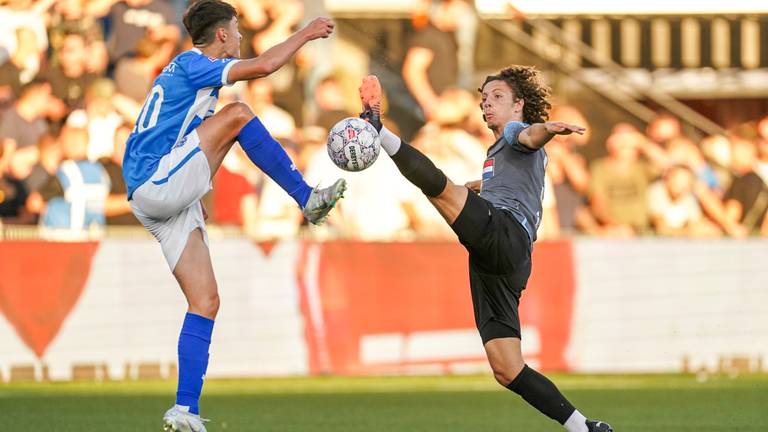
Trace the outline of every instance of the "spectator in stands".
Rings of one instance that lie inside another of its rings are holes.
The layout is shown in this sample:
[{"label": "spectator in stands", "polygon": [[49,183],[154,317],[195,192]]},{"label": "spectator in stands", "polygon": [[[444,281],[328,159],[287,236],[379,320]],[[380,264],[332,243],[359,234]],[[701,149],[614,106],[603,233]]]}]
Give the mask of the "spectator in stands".
[{"label": "spectator in stands", "polygon": [[732,180],[732,176],[730,168],[731,162],[731,144],[728,138],[722,135],[713,135],[703,139],[700,144],[702,153],[713,169],[718,180],[718,185],[722,191],[726,191]]},{"label": "spectator in stands", "polygon": [[[251,194],[244,196],[242,202],[242,210],[243,230],[249,237],[259,240],[289,239],[297,237],[303,217],[300,208],[296,206],[295,201],[282,190],[279,185],[269,178],[265,178],[259,195]],[[295,145],[283,146],[293,161],[299,161]]]},{"label": "spectator in stands", "polygon": [[293,117],[285,110],[275,105],[273,97],[273,88],[271,82],[265,79],[248,81],[245,99],[255,115],[260,118],[263,123],[269,126],[270,133],[277,139],[294,139],[294,135],[296,131],[296,125]]},{"label": "spectator in stands", "polygon": [[[412,197],[414,193],[406,182],[403,177],[397,175],[396,166],[390,161],[380,160],[365,171],[365,175],[347,177],[348,187],[344,203],[339,210],[342,221],[336,226],[343,236],[366,241],[389,241],[411,236],[412,220],[409,211],[409,203],[413,201]],[[387,155],[383,153],[379,155],[379,159],[388,159]]]},{"label": "spectator in stands", "polygon": [[13,100],[19,97],[22,85],[31,81],[39,70],[41,57],[38,48],[35,33],[30,29],[26,27],[21,27],[16,30],[17,42],[16,49],[10,54],[10,58],[0,66],[0,88],[4,88],[0,97],[4,105]]},{"label": "spectator in stands", "polygon": [[724,180],[706,160],[702,152],[689,138],[679,137],[669,141],[667,153],[669,157],[671,166],[681,164],[689,168],[695,174],[692,191],[696,199],[707,217],[717,224],[720,228],[728,234],[735,237],[742,237],[747,234],[743,226],[733,222],[727,218],[722,200],[725,189],[723,185]]},{"label": "spectator in stands", "polygon": [[32,171],[24,181],[29,193],[26,204],[27,210],[33,218],[29,223],[37,223],[38,219],[45,208],[45,204],[39,192],[51,181],[56,178],[56,173],[59,169],[61,162],[62,154],[57,137],[50,135],[44,135],[37,144],[37,148],[39,155],[37,163],[32,167]]},{"label": "spectator in stands", "polygon": [[695,175],[688,165],[678,164],[669,168],[661,180],[656,181],[649,187],[648,200],[652,224],[657,234],[667,236],[711,237],[720,235],[720,230],[713,224],[707,221],[703,216],[702,210],[694,193]]},{"label": "spectator in stands", "polygon": [[25,208],[25,203],[28,196],[28,191],[22,179],[29,173],[23,171],[31,171],[31,165],[35,163],[29,157],[36,157],[36,152],[26,151],[16,151],[10,150],[7,152],[0,147],[0,221],[4,223],[24,223],[29,219],[29,215]]},{"label": "spectator in stands", "polygon": [[558,212],[558,207],[551,180],[547,175],[544,179],[544,193],[542,201],[542,219],[537,231],[537,238],[540,240],[559,238],[561,234],[561,229]]},{"label": "spectator in stands", "polygon": [[240,49],[241,58],[249,58],[257,56],[253,46],[254,37],[257,33],[266,29],[269,23],[269,17],[261,0],[233,0],[229,2],[237,9],[239,14],[238,18],[239,30],[242,37]]},{"label": "spectator in stands", "polygon": [[679,120],[675,117],[666,113],[660,113],[649,123],[646,129],[646,136],[655,143],[664,147],[671,140],[682,136],[682,127]]},{"label": "spectator in stands", "polygon": [[768,115],[766,115],[758,121],[756,127],[757,133],[760,138],[764,140],[768,140]]},{"label": "spectator in stands", "polygon": [[735,137],[731,139],[732,147],[732,162],[731,166],[735,174],[734,180],[725,194],[724,198],[727,216],[732,222],[743,224],[750,234],[757,234],[768,235],[768,189],[762,179],[755,171],[755,167],[757,160],[757,149],[754,142],[740,137]]},{"label": "spectator in stands", "polygon": [[36,80],[27,84],[22,88],[18,99],[11,109],[7,110],[0,120],[0,138],[3,142],[3,146],[8,150],[35,146],[40,138],[49,130],[45,118],[52,108],[64,109],[61,103],[54,102],[51,93],[51,85],[41,80]]},{"label": "spectator in stands", "polygon": [[102,165],[87,160],[88,132],[86,128],[65,124],[60,135],[60,141],[64,155],[64,160],[61,164],[55,177],[42,188],[39,195],[46,205],[41,218],[41,225],[52,233],[61,234],[68,237],[82,235],[87,229],[103,227],[105,222],[105,203],[110,190],[109,178]]},{"label": "spectator in stands", "polygon": [[177,23],[177,17],[172,5],[166,0],[127,0],[115,2],[109,11],[109,18],[113,28],[107,41],[110,63],[114,65],[121,59],[126,56],[132,55],[140,39],[147,34],[152,40],[161,41],[170,40],[176,45],[180,39],[180,29]]},{"label": "spectator in stands", "polygon": [[574,147],[584,145],[587,141],[590,128],[586,119],[578,110],[570,106],[562,105],[554,107],[550,115],[553,118],[561,119],[566,123],[583,125],[587,130],[584,135],[556,135],[547,145],[548,162],[547,167],[547,177],[551,183],[557,210],[557,218],[560,231],[566,234],[577,232],[577,215],[580,210],[586,207],[586,195],[589,188],[590,176],[584,157],[574,151]]},{"label": "spectator in stands", "polygon": [[[243,40],[248,39],[252,44],[248,51],[256,55],[260,55],[268,49],[286,39],[302,19],[304,11],[301,3],[297,0],[239,0],[235,3],[241,3],[246,7],[240,12],[247,17],[248,27],[243,35]],[[271,83],[274,102],[292,116],[296,125],[301,126],[303,122],[304,98],[304,89],[302,65],[304,55],[301,49],[292,60],[277,71],[262,80],[266,80]],[[247,52],[241,52],[244,59]],[[251,10],[247,14],[243,10]]]},{"label": "spectator in stands", "polygon": [[459,181],[464,178],[467,182],[477,177],[477,167],[482,165],[485,160],[487,148],[483,146],[478,139],[463,129],[468,117],[474,113],[476,109],[473,96],[468,91],[453,87],[442,92],[440,99],[441,110],[435,114],[432,122],[423,128],[421,148],[427,155],[440,162],[446,173]]},{"label": "spectator in stands", "polygon": [[[435,114],[432,121],[422,128],[412,144],[442,168],[446,175],[458,183],[463,183],[477,179],[477,167],[482,165],[485,160],[487,148],[475,137],[462,128],[468,117],[476,112],[477,106],[472,95],[464,89],[448,88],[441,96],[441,110]],[[411,220],[412,227],[421,238],[435,238],[456,239],[455,235],[431,203],[423,198],[416,188],[406,187],[408,192],[406,209]]]},{"label": "spectator in stands", "polygon": [[102,26],[97,19],[86,11],[86,0],[58,0],[55,5],[51,13],[48,26],[49,40],[52,49],[57,50],[60,48],[64,35],[71,33],[81,33],[88,41],[104,41]]},{"label": "spectator in stands", "polygon": [[768,116],[766,116],[758,122],[757,126],[758,138],[757,142],[758,150],[758,161],[756,167],[756,171],[767,185],[768,183]]},{"label": "spectator in stands", "polygon": [[[32,168],[30,173],[24,180],[25,186],[30,193],[37,192],[55,176],[62,158],[62,153],[56,137],[46,133],[38,142],[36,147],[38,155],[37,161]],[[41,212],[39,207],[37,210],[31,212],[37,215]]]},{"label": "spectator in stands", "polygon": [[121,115],[117,113],[112,103],[115,92],[115,85],[110,79],[102,78],[95,81],[87,88],[85,101],[86,107],[84,112],[90,139],[88,145],[88,159],[94,161],[104,157],[108,157],[113,154],[114,148],[115,133],[117,129],[125,120]]},{"label": "spectator in stands", "polygon": [[45,202],[42,197],[41,193],[51,182],[56,180],[56,176],[62,157],[62,152],[57,138],[51,135],[47,135],[43,137],[38,145],[39,154],[40,154],[38,163],[34,166],[30,175],[25,181],[29,194],[25,206],[31,217],[30,224],[38,223],[40,216],[45,209]]},{"label": "spectator in stands", "polygon": [[651,168],[639,157],[647,139],[630,125],[620,124],[615,127],[613,132],[608,138],[606,144],[610,155],[594,162],[590,170],[592,175],[589,191],[591,207],[596,218],[602,225],[623,230],[636,234],[646,234],[649,227],[649,213],[647,197],[647,189],[652,175]]},{"label": "spectator in stands", "polygon": [[670,164],[684,164],[693,171],[695,178],[712,190],[721,194],[724,190],[719,178],[713,167],[708,163],[699,147],[691,140],[685,137],[678,137],[669,141],[667,145],[667,152]]},{"label": "spectator in stands", "polygon": [[157,74],[171,60],[175,47],[173,40],[157,41],[145,36],[137,44],[135,57],[127,56],[118,61],[115,69],[114,76],[118,92],[129,97],[137,103],[143,103],[146,96],[149,92]]},{"label": "spectator in stands", "polygon": [[[488,128],[484,120],[481,112],[473,111],[468,117],[462,128],[477,139],[483,146],[483,148],[489,148],[495,141],[494,135]],[[473,106],[479,106],[481,103],[481,97],[479,94],[474,96],[474,101]]]},{"label": "spectator in stands", "polygon": [[100,76],[105,71],[108,59],[101,23],[91,14],[87,13],[85,8],[86,4],[85,0],[59,0],[56,4],[51,15],[49,23],[49,39],[54,55],[50,60],[54,63],[58,62],[57,54],[61,49],[66,34],[75,33],[82,35],[86,42],[86,68],[89,72]]},{"label": "spectator in stands", "polygon": [[280,42],[290,35],[293,29],[302,19],[304,12],[302,5],[298,0],[262,0],[260,2],[265,14],[265,19],[260,30],[255,33],[252,42],[254,53],[258,55]]},{"label": "spectator in stands", "polygon": [[340,84],[336,78],[332,76],[328,76],[320,81],[315,88],[314,93],[314,99],[318,109],[318,116],[314,124],[323,128],[329,130],[339,121],[347,117],[356,115],[348,111],[346,107],[344,95]]},{"label": "spectator in stands", "polygon": [[46,27],[46,16],[47,12],[55,2],[55,0],[41,0],[36,2],[20,1],[4,2],[0,3],[0,48],[0,64],[5,62],[16,50],[18,46],[17,31],[20,28],[26,28],[31,30],[34,34],[39,54],[42,55],[48,50],[48,43]]},{"label": "spectator in stands", "polygon": [[404,59],[402,71],[403,77],[409,90],[420,106],[426,120],[431,120],[439,109],[439,95],[449,87],[457,85],[458,81],[458,46],[455,33],[460,19],[460,15],[463,9],[454,1],[444,0],[431,10],[429,24],[414,35],[411,40]]},{"label": "spectator in stands", "polygon": [[569,144],[560,140],[553,139],[548,144],[547,149],[548,161],[546,171],[548,180],[552,189],[553,196],[550,201],[556,203],[556,214],[558,222],[559,231],[565,234],[574,233],[577,227],[576,218],[578,210],[586,204],[586,193],[589,187],[590,176],[583,158],[572,150]]},{"label": "spectator in stands", "polygon": [[86,40],[80,33],[68,33],[63,37],[58,56],[58,62],[48,68],[45,74],[46,80],[51,83],[53,94],[64,102],[69,109],[83,108],[85,91],[92,82],[96,79],[97,75],[89,72],[87,62],[88,54]]},{"label": "spectator in stands", "polygon": [[[213,192],[209,194],[212,201],[209,206],[213,221],[219,224],[230,224],[240,226],[244,224],[243,214],[243,206],[250,204],[252,209],[251,214],[255,214],[258,196],[263,184],[267,177],[261,170],[256,169],[239,146],[235,146],[224,159],[221,166],[214,179],[215,186]],[[252,201],[247,203],[245,197],[251,195]]]},{"label": "spectator in stands", "polygon": [[109,155],[103,156],[98,159],[98,163],[103,167],[109,178],[110,188],[105,204],[106,225],[139,225],[139,222],[134,215],[127,199],[127,188],[124,181],[122,173],[122,164],[127,140],[133,128],[132,124],[124,123],[115,130],[113,152]]},{"label": "spectator in stands", "polygon": [[[367,73],[369,65],[365,60],[354,58],[354,55],[348,55],[350,47],[339,43],[338,34],[334,32],[329,38],[317,40],[312,44],[304,46],[299,54],[297,63],[300,67],[304,85],[304,118],[311,121],[317,118],[319,109],[314,97],[316,88],[323,79],[333,75],[339,83],[346,82],[354,88],[361,77],[353,71],[357,69]],[[300,27],[307,24],[316,16],[332,16],[325,3],[314,0],[300,0],[303,11],[303,17],[299,24]],[[351,103],[356,99],[350,95],[348,108],[357,114],[357,106]],[[368,55],[368,53],[363,53],[358,51],[358,55]],[[341,64],[343,70],[338,69]]]}]

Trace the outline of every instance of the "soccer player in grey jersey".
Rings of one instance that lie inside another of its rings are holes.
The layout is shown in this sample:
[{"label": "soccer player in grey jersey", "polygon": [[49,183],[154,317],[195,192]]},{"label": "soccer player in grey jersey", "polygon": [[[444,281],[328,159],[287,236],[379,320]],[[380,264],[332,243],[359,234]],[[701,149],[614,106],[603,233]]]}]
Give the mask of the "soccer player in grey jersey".
[{"label": "soccer player in grey jersey", "polygon": [[453,183],[427,157],[399,138],[381,124],[381,87],[375,75],[365,78],[359,90],[364,112],[360,115],[379,130],[382,146],[405,177],[422,191],[451,227],[469,253],[470,284],[476,323],[495,377],[501,385],[516,393],[542,413],[557,421],[570,432],[612,432],[612,428],[604,422],[588,420],[568,401],[551,381],[525,364],[521,350],[520,322],[518,312],[520,297],[530,275],[532,247],[541,216],[546,156],[543,147],[556,134],[584,133],[584,127],[547,120],[549,88],[542,83],[537,69],[526,66],[512,66],[488,77],[479,90],[482,96],[481,108],[487,125],[498,140],[489,148],[481,180],[461,186]]}]

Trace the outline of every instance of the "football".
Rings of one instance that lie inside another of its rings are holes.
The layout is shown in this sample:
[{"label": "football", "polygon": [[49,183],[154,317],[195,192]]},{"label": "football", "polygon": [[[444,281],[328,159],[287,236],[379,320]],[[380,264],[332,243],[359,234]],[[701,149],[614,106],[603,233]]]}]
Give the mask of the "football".
[{"label": "football", "polygon": [[380,151],[380,139],[377,131],[371,124],[359,118],[351,117],[342,120],[333,126],[329,134],[327,142],[327,151],[332,161],[340,168],[347,171],[361,171],[372,165],[376,160]]}]

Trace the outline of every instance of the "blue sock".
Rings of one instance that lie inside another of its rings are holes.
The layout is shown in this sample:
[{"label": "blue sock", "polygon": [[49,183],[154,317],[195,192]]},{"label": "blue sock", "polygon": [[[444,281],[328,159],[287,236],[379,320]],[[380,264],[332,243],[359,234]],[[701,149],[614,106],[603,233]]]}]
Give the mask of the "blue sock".
[{"label": "blue sock", "polygon": [[303,208],[308,200],[312,189],[304,180],[302,176],[282,147],[270,134],[258,118],[255,117],[241,129],[238,138],[241,146],[252,162],[277,183]]},{"label": "blue sock", "polygon": [[203,379],[207,369],[209,356],[209,349],[214,321],[198,315],[187,313],[184,320],[178,344],[179,377],[178,384],[176,404],[189,407],[189,411],[194,414],[199,414],[199,401],[203,384]]}]

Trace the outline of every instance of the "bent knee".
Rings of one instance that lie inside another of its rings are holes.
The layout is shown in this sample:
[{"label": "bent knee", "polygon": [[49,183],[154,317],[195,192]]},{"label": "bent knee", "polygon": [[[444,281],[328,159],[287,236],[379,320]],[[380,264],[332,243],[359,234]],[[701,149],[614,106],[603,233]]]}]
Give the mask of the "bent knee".
[{"label": "bent knee", "polygon": [[524,365],[520,365],[512,363],[504,365],[491,365],[493,371],[494,377],[501,386],[506,387],[515,380],[515,379],[523,369]]},{"label": "bent knee", "polygon": [[254,114],[248,105],[242,102],[234,102],[229,104],[224,108],[233,121],[235,127],[240,128],[246,124],[255,116]]},{"label": "bent knee", "polygon": [[220,305],[220,299],[218,293],[214,291],[213,293],[199,296],[189,300],[189,309],[192,313],[211,319],[215,319]]}]

